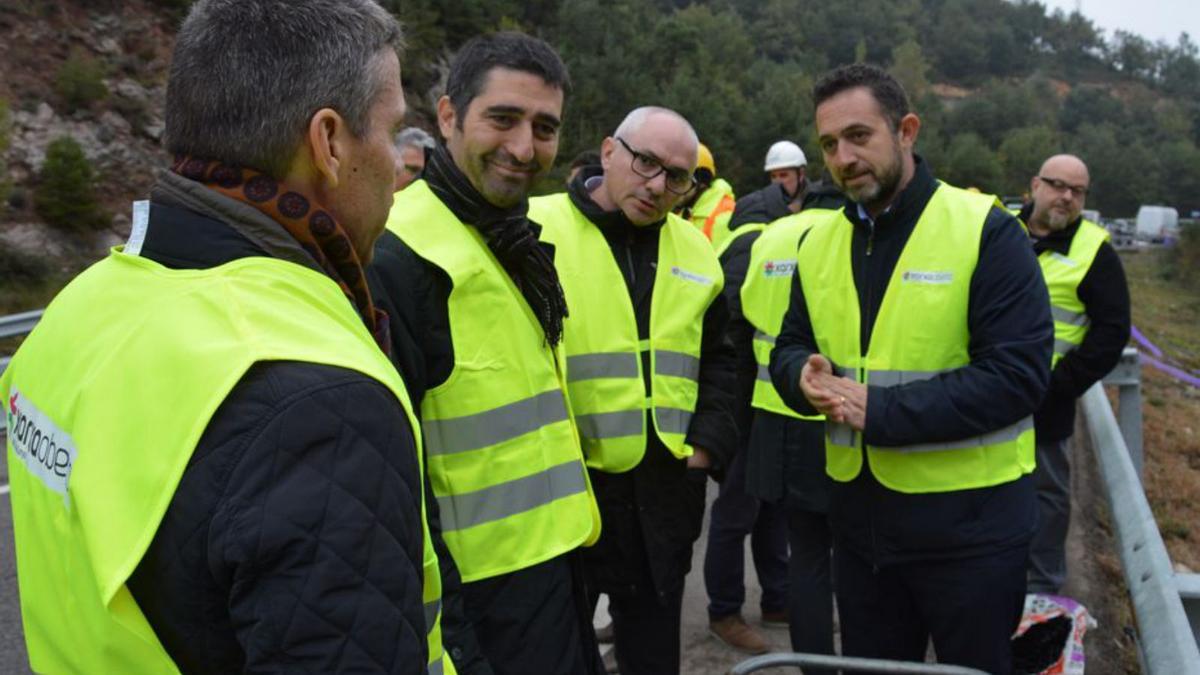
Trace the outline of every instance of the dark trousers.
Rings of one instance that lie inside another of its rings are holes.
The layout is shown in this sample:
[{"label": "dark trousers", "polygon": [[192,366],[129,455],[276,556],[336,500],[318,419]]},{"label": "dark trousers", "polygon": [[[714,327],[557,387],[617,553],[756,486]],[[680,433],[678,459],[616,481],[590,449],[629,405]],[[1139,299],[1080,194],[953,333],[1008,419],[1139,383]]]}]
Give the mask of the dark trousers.
[{"label": "dark trousers", "polygon": [[[614,632],[614,649],[619,672],[623,675],[670,675],[679,673],[681,665],[681,616],[683,593],[681,589],[659,596],[652,593],[607,593]],[[598,599],[598,594],[593,594],[591,600],[593,607]]]},{"label": "dark trousers", "polygon": [[734,458],[712,506],[704,564],[704,580],[709,600],[708,611],[710,619],[718,619],[740,613],[745,599],[744,570],[744,544],[746,536],[750,535],[752,556],[762,590],[761,609],[765,612],[783,611],[788,605],[788,545],[787,518],[782,504],[767,503],[747,494],[745,477],[746,465],[745,453],[739,453]]},{"label": "dark trousers", "polygon": [[1017,547],[986,556],[949,560],[923,560],[874,569],[871,563],[843,546],[835,549],[835,574],[843,653],[847,656],[923,661],[931,637],[939,662],[977,668],[992,673],[1011,673],[1010,637],[1020,621],[1025,595],[1025,569],[1029,547]]},{"label": "dark trousers", "polygon": [[467,618],[472,620],[484,656],[496,675],[524,675],[530,673],[568,675],[603,673],[582,574],[582,561],[579,552],[570,552],[539,564],[499,576],[463,584],[462,591]]},{"label": "dark trousers", "polygon": [[1058,594],[1066,579],[1065,541],[1068,531],[1071,510],[1069,444],[1069,438],[1060,441],[1036,442],[1036,457],[1037,465],[1034,473],[1039,509],[1039,525],[1031,547],[1028,571],[1028,586],[1030,592]]},{"label": "dark trousers", "polygon": [[831,576],[831,533],[826,514],[792,509],[788,514],[788,539],[791,551],[788,569],[790,591],[789,606],[789,630],[792,649],[797,652],[821,654],[834,654],[833,639],[833,588]]}]

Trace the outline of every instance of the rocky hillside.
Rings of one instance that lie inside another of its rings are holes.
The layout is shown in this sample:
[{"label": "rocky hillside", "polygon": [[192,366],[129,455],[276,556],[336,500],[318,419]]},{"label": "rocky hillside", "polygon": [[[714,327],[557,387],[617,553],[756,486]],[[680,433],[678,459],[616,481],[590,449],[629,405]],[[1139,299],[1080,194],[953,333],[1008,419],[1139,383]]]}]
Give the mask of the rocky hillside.
[{"label": "rocky hillside", "polygon": [[[0,205],[0,246],[9,252],[52,257],[64,273],[89,261],[128,232],[129,201],[147,192],[153,180],[153,172],[166,158],[160,144],[163,128],[163,105],[167,70],[176,16],[158,4],[141,0],[92,2],[28,0],[2,0],[0,8],[0,98],[9,110],[8,148],[3,157],[0,183],[7,181],[8,204]],[[33,197],[50,142],[65,135],[76,141],[97,174],[97,198],[103,211],[111,215],[111,226],[94,234],[67,234],[47,226],[35,211]]]}]

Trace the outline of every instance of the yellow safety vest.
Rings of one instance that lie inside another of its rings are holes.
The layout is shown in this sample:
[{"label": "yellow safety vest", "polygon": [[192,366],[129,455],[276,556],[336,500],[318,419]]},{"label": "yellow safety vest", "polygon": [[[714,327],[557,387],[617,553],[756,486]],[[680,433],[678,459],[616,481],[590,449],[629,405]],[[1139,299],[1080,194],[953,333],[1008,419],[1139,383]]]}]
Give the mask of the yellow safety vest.
[{"label": "yellow safety vest", "polygon": [[[978,194],[940,184],[922,213],[896,265],[879,309],[865,356],[860,343],[861,311],[850,262],[853,226],[842,211],[836,218],[813,227],[799,247],[798,271],[819,351],[832,360],[840,374],[868,384],[890,387],[930,378],[970,364],[968,324],[969,285],[977,262],[983,226],[991,208],[998,203],[993,196]],[[886,487],[905,493],[933,493],[992,486],[1016,479],[1034,469],[1034,438],[1032,416],[978,437],[898,447],[865,446],[861,434],[844,424],[826,423],[827,474],[841,483],[853,480],[861,471],[865,453],[872,474]]]},{"label": "yellow safety vest", "polygon": [[1102,227],[1088,220],[1082,220],[1073,237],[1067,255],[1048,250],[1040,252],[1038,260],[1050,293],[1051,309],[1055,330],[1053,366],[1068,352],[1080,345],[1090,328],[1090,321],[1084,305],[1078,297],[1078,287],[1093,263],[1102,244],[1110,239],[1110,233]]},{"label": "yellow safety vest", "polygon": [[[570,310],[564,329],[568,391],[589,467],[609,472],[625,472],[640,463],[646,447],[645,420],[648,411],[661,442],[678,458],[691,456],[693,449],[684,442],[697,400],[704,313],[722,289],[723,277],[711,245],[684,220],[671,214],[661,229],[651,308],[649,340],[640,342],[635,312],[622,274],[602,233],[562,194],[530,200],[530,218],[542,226],[542,238],[555,246],[555,262]],[[640,353],[649,350],[652,373],[649,400],[646,395]]]},{"label": "yellow safety vest", "polygon": [[713,247],[718,247],[729,234],[729,223],[736,205],[734,191],[727,181],[718,177],[697,199],[692,208],[690,219],[694,226],[698,229],[710,240]]},{"label": "yellow safety vest", "polygon": [[[325,276],[293,263],[262,257],[245,258],[206,270],[170,270],[150,260],[116,251],[69,283],[53,302],[0,379],[8,426],[8,454],[22,613],[31,666],[37,672],[141,673],[178,672],[125,585],[151,542],[198,441],[216,410],[254,362],[290,360],[331,365],[361,372],[389,388],[406,412],[420,446],[418,428],[403,383],[337,285]],[[426,528],[423,595],[430,651],[429,673],[455,672],[447,657],[443,665],[440,626],[441,581],[436,557]]]},{"label": "yellow safety vest", "polygon": [[443,537],[466,583],[530,567],[598,539],[600,531],[599,513],[584,464],[575,423],[568,411],[560,353],[548,346],[542,327],[523,297],[475,228],[461,223],[422,179],[397,194],[387,226],[421,257],[442,269],[453,282],[448,309],[454,364],[446,381],[426,393],[421,405],[429,477],[439,505]]},{"label": "yellow safety vest", "polygon": [[739,239],[754,232],[761,232],[768,226],[764,223],[748,223],[740,226],[731,232],[720,244],[715,247],[715,252],[718,259]]},{"label": "yellow safety vest", "polygon": [[808,416],[799,414],[785,403],[774,386],[769,373],[770,354],[773,349],[789,305],[793,274],[796,270],[797,250],[801,236],[817,223],[836,217],[838,211],[826,209],[807,209],[774,221],[753,245],[746,278],[740,291],[743,314],[755,330],[752,343],[757,369],[751,406],[768,412],[811,421],[825,420],[822,415]]}]

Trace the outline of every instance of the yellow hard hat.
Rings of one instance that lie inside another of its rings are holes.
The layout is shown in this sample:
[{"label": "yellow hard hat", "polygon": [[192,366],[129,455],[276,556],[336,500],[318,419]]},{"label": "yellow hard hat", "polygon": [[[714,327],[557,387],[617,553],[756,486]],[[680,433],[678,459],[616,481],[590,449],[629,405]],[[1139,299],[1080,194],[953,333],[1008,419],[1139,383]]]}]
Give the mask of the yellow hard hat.
[{"label": "yellow hard hat", "polygon": [[704,168],[709,170],[716,177],[715,161],[711,152],[707,146],[700,142],[698,149],[698,161],[696,169]]}]

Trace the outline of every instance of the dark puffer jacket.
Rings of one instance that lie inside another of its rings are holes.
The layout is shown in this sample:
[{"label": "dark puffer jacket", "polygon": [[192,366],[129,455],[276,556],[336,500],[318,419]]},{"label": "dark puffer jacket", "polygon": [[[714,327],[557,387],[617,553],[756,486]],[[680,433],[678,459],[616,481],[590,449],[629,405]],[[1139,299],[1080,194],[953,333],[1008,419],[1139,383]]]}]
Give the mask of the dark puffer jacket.
[{"label": "dark puffer jacket", "polygon": [[[423,673],[427,656],[422,601],[422,531],[419,507],[420,481],[412,430],[396,398],[380,383],[355,371],[310,363],[268,362],[253,366],[220,405],[201,437],[150,547],[127,585],[165,648],[183,672],[366,672]],[[229,225],[198,213],[155,203],[142,255],[172,268],[204,269],[243,257],[266,255]]]}]

